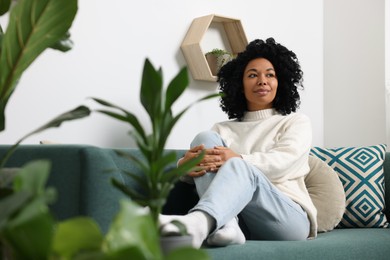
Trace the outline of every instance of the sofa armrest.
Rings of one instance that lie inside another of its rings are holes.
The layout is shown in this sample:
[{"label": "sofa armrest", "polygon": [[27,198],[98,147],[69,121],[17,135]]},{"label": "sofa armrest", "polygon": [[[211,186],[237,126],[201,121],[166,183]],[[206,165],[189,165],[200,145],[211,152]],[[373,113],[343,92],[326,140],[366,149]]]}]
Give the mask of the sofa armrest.
[{"label": "sofa armrest", "polygon": [[[107,230],[112,219],[119,208],[119,200],[125,196],[113,187],[110,182],[111,178],[121,179],[121,174],[117,168],[108,149],[103,149],[91,146],[81,145],[20,145],[5,166],[7,167],[20,167],[33,160],[42,159],[46,159],[50,161],[52,166],[47,186],[51,186],[57,189],[58,197],[56,202],[50,206],[52,212],[58,220],[62,220],[81,215],[93,217],[101,227],[103,232]],[[0,157],[2,157],[11,146],[7,145],[0,145]],[[117,170],[108,173],[107,170]]]},{"label": "sofa armrest", "polygon": [[[57,201],[51,207],[53,214],[59,219],[64,219],[81,214],[78,203],[80,195],[80,182],[81,168],[80,153],[81,147],[74,145],[65,146],[53,145],[48,146],[38,145],[21,145],[9,159],[5,167],[21,167],[32,160],[45,159],[49,160],[52,165],[51,172],[48,181],[48,186],[53,186],[56,188],[58,195]],[[11,146],[7,145],[2,145],[0,148],[0,157],[4,156],[6,152]]]}]

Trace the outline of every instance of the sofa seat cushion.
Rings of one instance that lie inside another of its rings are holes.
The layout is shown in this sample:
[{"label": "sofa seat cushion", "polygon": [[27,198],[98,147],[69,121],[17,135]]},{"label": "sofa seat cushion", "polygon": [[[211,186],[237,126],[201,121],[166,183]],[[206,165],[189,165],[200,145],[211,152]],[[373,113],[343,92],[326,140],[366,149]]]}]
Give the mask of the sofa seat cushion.
[{"label": "sofa seat cushion", "polygon": [[357,228],[353,229],[335,229],[331,232],[319,233],[316,239],[303,241],[258,241],[250,240],[242,245],[232,245],[225,247],[207,248],[206,250],[212,259],[236,260],[237,259],[276,259],[280,260],[284,259],[288,260],[317,259],[330,259],[334,260],[357,259],[373,259],[378,260],[383,259],[389,259],[390,253],[389,240],[390,242],[390,229]]}]

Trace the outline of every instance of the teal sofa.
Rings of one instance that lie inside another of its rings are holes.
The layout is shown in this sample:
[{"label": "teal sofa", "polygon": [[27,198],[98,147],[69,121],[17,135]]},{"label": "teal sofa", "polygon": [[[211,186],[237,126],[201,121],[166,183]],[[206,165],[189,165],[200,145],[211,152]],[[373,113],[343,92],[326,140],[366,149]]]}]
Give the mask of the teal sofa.
[{"label": "teal sofa", "polygon": [[[107,231],[109,224],[119,207],[118,201],[125,196],[110,184],[110,178],[115,178],[131,186],[135,184],[119,170],[135,170],[131,162],[118,156],[113,149],[82,145],[21,145],[7,163],[6,167],[19,167],[32,160],[39,159],[49,159],[52,163],[52,170],[48,185],[56,188],[59,194],[57,202],[52,207],[52,212],[60,220],[81,215],[93,217],[98,223],[103,231]],[[317,239],[304,241],[255,241],[249,240],[243,245],[235,245],[224,247],[205,248],[212,259],[355,259],[390,259],[390,228],[351,228],[347,229],[335,229],[330,232],[318,234]],[[185,214],[188,209],[197,202],[197,197],[192,186],[182,183],[177,183],[171,193],[164,210],[164,214]],[[389,219],[390,197],[390,157],[384,161],[386,189],[385,199],[388,219]],[[9,146],[3,144],[0,148],[0,158],[4,155]],[[139,156],[139,151],[135,149],[121,149],[134,155]],[[184,151],[176,150],[178,157],[182,155]]]}]

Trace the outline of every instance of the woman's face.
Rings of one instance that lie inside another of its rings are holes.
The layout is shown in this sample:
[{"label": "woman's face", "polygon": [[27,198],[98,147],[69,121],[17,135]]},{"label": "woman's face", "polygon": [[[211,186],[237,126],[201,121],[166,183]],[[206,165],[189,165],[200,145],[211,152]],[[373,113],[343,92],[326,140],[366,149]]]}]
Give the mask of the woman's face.
[{"label": "woman's face", "polygon": [[271,108],[273,107],[273,101],[276,95],[278,83],[275,70],[273,66],[270,61],[264,58],[257,58],[250,61],[247,65],[244,71],[243,78],[244,94],[246,98],[248,111],[254,111]]}]

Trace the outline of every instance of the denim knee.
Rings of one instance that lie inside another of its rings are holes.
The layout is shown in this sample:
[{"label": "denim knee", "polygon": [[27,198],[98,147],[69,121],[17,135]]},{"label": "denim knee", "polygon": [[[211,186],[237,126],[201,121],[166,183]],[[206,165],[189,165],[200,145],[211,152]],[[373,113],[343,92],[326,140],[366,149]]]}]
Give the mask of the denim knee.
[{"label": "denim knee", "polygon": [[240,157],[233,157],[229,159],[224,163],[224,165],[228,165],[227,166],[235,168],[235,169],[243,167],[247,167],[247,163]]},{"label": "denim knee", "polygon": [[229,159],[224,163],[230,164],[234,165],[232,166],[239,164],[237,165],[246,164],[246,163],[242,158],[238,157],[233,157]]},{"label": "denim knee", "polygon": [[238,172],[242,172],[246,170],[243,170],[243,166],[245,168],[247,167],[246,162],[241,158],[237,157],[233,157],[224,162],[226,163],[224,163],[221,168],[222,169],[228,169],[228,171]]},{"label": "denim knee", "polygon": [[210,148],[216,145],[223,145],[223,141],[222,141],[220,136],[217,132],[210,130],[206,130],[208,131],[203,131],[197,134],[191,143],[191,148],[195,146],[201,145],[203,144],[207,147],[205,148]]},{"label": "denim knee", "polygon": [[248,177],[253,183],[256,174],[255,174],[253,169],[252,166],[242,159],[243,158],[238,157],[234,157],[229,159],[221,166],[220,172],[230,172],[227,174],[231,174],[234,173],[238,175],[242,178],[245,176]]}]

